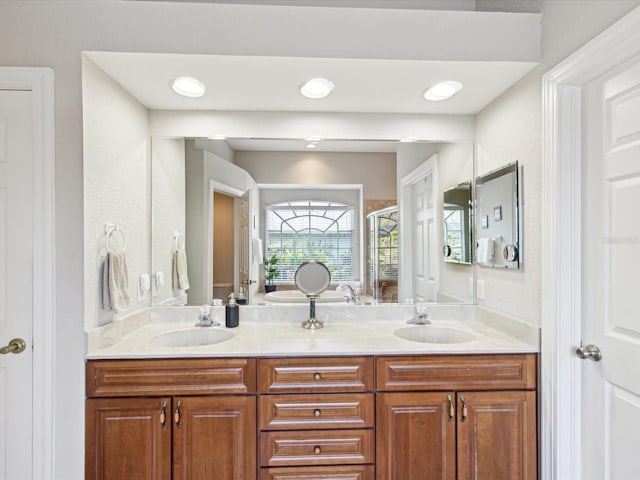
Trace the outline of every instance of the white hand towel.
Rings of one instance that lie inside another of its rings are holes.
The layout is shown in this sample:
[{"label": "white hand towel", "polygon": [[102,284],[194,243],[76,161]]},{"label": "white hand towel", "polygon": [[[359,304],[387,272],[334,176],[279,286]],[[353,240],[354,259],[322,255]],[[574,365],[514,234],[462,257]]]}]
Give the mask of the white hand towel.
[{"label": "white hand towel", "polygon": [[493,263],[494,253],[494,243],[493,238],[488,237],[478,239],[477,256],[477,263],[483,265],[490,265]]},{"label": "white hand towel", "polygon": [[252,238],[252,248],[253,252],[252,252],[254,263],[259,265],[263,263],[263,243],[261,238]]},{"label": "white hand towel", "polygon": [[174,290],[185,291],[189,289],[190,287],[187,270],[187,261],[186,252],[183,248],[174,252],[173,261],[173,272],[172,285]]},{"label": "white hand towel", "polygon": [[130,300],[128,292],[128,272],[126,260],[126,254],[123,252],[110,252],[106,255],[103,267],[103,308],[106,310],[112,310],[117,313],[121,312],[129,306]]}]

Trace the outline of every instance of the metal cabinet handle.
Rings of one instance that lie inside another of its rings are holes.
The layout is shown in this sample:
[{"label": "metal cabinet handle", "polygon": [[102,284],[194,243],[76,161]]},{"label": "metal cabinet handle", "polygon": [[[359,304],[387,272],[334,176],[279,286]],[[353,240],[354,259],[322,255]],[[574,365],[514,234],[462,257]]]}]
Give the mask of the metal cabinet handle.
[{"label": "metal cabinet handle", "polygon": [[26,348],[26,342],[21,338],[14,338],[5,346],[0,349],[0,354],[7,354],[11,353],[16,354],[22,353]]},{"label": "metal cabinet handle", "polygon": [[314,376],[314,380],[319,381],[321,378],[321,374],[319,373],[315,373]]},{"label": "metal cabinet handle", "polygon": [[162,430],[166,430],[167,429],[166,416],[166,411],[167,403],[165,399],[162,403],[160,414],[160,421],[162,429]]},{"label": "metal cabinet handle", "polygon": [[320,417],[321,415],[321,410],[319,409],[315,409],[314,412],[314,416],[316,417]]},{"label": "metal cabinet handle", "polygon": [[576,355],[581,359],[590,359],[597,362],[602,359],[602,353],[596,345],[590,344],[586,346],[581,346],[576,349]]},{"label": "metal cabinet handle", "polygon": [[317,455],[321,454],[321,447],[319,446],[315,446],[314,449],[314,454]]},{"label": "metal cabinet handle", "polygon": [[451,394],[447,396],[449,406],[448,407],[448,421],[451,422],[455,417],[455,408]]},{"label": "metal cabinet handle", "polygon": [[468,416],[468,409],[464,396],[461,396],[460,398],[462,406],[462,412],[460,420],[461,422],[465,422]]},{"label": "metal cabinet handle", "polygon": [[178,399],[176,408],[174,412],[174,423],[176,424],[177,428],[181,428],[182,424],[181,419],[180,421],[180,416],[181,400],[179,400]]}]

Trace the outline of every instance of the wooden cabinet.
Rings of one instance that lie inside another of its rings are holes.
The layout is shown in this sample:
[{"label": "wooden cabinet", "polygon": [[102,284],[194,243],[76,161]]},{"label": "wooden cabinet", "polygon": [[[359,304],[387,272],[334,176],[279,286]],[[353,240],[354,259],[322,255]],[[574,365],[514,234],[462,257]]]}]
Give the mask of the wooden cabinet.
[{"label": "wooden cabinet", "polygon": [[537,472],[536,354],[511,354],[507,355],[456,355],[325,357],[238,359],[181,359],[88,361],[87,366],[86,441],[86,479],[119,480],[126,478],[140,480],[252,480],[420,480],[425,479],[536,480]]},{"label": "wooden cabinet", "polygon": [[[476,479],[535,480],[537,476],[537,443],[536,384],[535,355],[487,356],[398,357],[379,357],[377,365],[378,392],[376,402],[376,480],[460,479]],[[449,361],[451,379],[447,382],[444,377]],[[445,390],[452,386],[459,390]],[[413,392],[400,392],[404,388]],[[431,389],[444,391],[418,391]]]},{"label": "wooden cabinet", "polygon": [[260,429],[259,440],[259,460],[261,468],[260,480],[307,480],[334,479],[373,480],[375,456],[373,357],[338,357],[334,358],[289,358],[261,359],[258,366],[259,406]]},{"label": "wooden cabinet", "polygon": [[[256,478],[256,395],[163,396],[138,398],[129,397],[128,384],[132,391],[157,394],[178,392],[176,384],[184,386],[187,391],[226,391],[248,393],[255,389],[255,361],[199,360],[197,367],[189,360],[109,362],[88,362],[87,371],[88,393],[96,397],[117,393],[120,398],[88,398],[86,406],[86,478],[104,480],[130,478],[145,480],[211,479],[213,474],[219,480],[243,480]],[[220,376],[228,379],[227,384],[220,380]],[[212,378],[217,380],[212,384],[207,383]],[[167,378],[173,379],[163,387]],[[167,362],[166,370],[160,368]]]}]

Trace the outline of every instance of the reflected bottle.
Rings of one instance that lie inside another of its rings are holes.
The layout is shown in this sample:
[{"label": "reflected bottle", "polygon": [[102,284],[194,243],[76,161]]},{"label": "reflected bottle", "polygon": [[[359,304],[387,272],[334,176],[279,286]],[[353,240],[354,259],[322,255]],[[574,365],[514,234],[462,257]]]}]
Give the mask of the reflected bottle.
[{"label": "reflected bottle", "polygon": [[232,291],[228,298],[228,303],[225,309],[225,326],[228,328],[236,328],[239,324],[239,306],[236,301],[235,295]]}]

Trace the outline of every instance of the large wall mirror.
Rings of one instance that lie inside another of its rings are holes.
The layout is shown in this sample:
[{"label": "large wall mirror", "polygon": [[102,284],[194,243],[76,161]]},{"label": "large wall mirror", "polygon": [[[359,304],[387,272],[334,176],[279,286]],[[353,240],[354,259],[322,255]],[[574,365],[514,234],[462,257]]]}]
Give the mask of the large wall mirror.
[{"label": "large wall mirror", "polygon": [[[272,254],[266,218],[273,206],[293,201],[292,208],[305,199],[337,206],[352,205],[354,214],[352,247],[341,251],[342,261],[351,264],[352,277],[344,280],[360,286],[367,302],[406,302],[408,296],[417,301],[440,303],[474,303],[468,287],[473,275],[470,265],[469,239],[464,243],[461,266],[449,265],[441,255],[447,211],[446,197],[451,194],[450,185],[464,185],[463,179],[473,177],[473,143],[435,143],[397,147],[395,141],[380,147],[381,152],[354,152],[355,146],[348,142],[331,152],[284,152],[255,150],[249,139],[210,140],[161,137],[154,137],[151,144],[152,216],[151,304],[156,305],[197,305],[210,302],[212,298],[224,298],[233,290],[253,288],[258,300],[262,299],[265,267],[261,263]],[[404,209],[404,228],[408,242],[399,242],[399,227],[383,232],[395,248],[374,249],[366,216],[381,207],[396,209],[398,219]],[[429,296],[416,299],[413,291],[408,295],[398,292],[399,257],[401,248],[405,248],[404,258],[423,258],[421,266],[414,262],[404,290],[411,291],[427,271]],[[420,169],[428,158],[432,164],[430,188],[423,189],[424,177],[399,188],[411,192],[409,203],[399,202],[398,177]],[[295,287],[284,274],[275,280],[279,290],[286,290]],[[181,283],[181,255],[187,258],[188,284]],[[467,202],[462,228],[466,234],[470,230],[467,188]],[[319,184],[313,185],[309,173],[312,158],[317,171]],[[394,276],[380,280],[373,277],[376,271],[384,271]],[[376,255],[377,270],[368,267],[374,263],[370,255]],[[248,229],[240,223],[243,216],[247,217]],[[418,198],[425,202],[418,213]],[[243,280],[257,282],[249,286],[243,285]]]},{"label": "large wall mirror", "polygon": [[519,184],[518,180],[519,174],[517,161],[476,177],[476,228],[477,232],[476,263],[481,266],[497,268],[519,269],[522,261],[522,251],[520,237],[520,229]]}]

